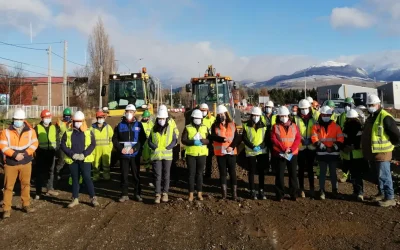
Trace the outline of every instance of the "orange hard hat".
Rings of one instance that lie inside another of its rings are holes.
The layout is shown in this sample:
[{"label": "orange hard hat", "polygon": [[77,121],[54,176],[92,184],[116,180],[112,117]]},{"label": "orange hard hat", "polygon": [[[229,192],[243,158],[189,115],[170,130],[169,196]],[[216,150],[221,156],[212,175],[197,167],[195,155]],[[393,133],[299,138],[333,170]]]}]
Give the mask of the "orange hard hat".
[{"label": "orange hard hat", "polygon": [[47,117],[51,117],[51,115],[50,111],[45,109],[45,111],[44,109],[41,113],[41,118]]},{"label": "orange hard hat", "polygon": [[102,111],[97,111],[96,114],[96,118],[101,117],[106,117],[106,114]]}]

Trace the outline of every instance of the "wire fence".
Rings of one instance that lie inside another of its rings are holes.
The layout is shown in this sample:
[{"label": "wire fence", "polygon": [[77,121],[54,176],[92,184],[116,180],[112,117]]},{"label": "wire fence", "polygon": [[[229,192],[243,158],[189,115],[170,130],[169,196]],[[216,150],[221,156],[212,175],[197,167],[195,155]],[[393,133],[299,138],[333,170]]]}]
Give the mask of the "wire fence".
[{"label": "wire fence", "polygon": [[[28,106],[24,105],[0,105],[0,115],[2,119],[11,119],[14,112],[16,108],[21,108],[25,111],[27,119],[28,118],[40,118],[40,115],[43,109],[48,109],[48,106],[44,106],[32,105]],[[53,117],[62,117],[63,112],[64,108],[61,106],[52,106],[50,111]],[[70,108],[72,113],[74,113],[79,110],[78,109],[77,107],[68,107]]]}]

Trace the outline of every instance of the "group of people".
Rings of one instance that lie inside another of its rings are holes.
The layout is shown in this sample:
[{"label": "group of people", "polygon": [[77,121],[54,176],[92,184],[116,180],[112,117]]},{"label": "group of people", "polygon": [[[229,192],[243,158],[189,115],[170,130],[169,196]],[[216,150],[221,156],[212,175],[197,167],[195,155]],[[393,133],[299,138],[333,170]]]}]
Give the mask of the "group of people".
[{"label": "group of people", "polygon": [[[188,200],[193,201],[196,190],[198,200],[203,200],[203,176],[206,168],[210,168],[212,156],[216,156],[219,172],[222,198],[227,199],[227,178],[229,174],[232,199],[237,200],[236,160],[239,145],[243,142],[248,165],[249,192],[251,198],[265,200],[265,174],[271,166],[275,175],[275,191],[277,200],[282,201],[285,196],[284,173],[287,168],[289,179],[289,195],[292,200],[306,196],[304,181],[306,171],[308,175],[309,189],[308,196],[315,198],[314,171],[315,159],[320,167],[318,196],[321,200],[325,199],[325,180],[329,170],[333,195],[339,197],[336,169],[340,163],[353,184],[353,193],[356,200],[363,201],[363,176],[368,169],[368,165],[376,171],[378,190],[375,200],[383,207],[395,205],[390,163],[394,146],[400,142],[400,133],[392,116],[382,108],[378,96],[370,95],[367,99],[369,116],[364,123],[359,114],[354,108],[354,101],[350,98],[346,99],[345,113],[338,115],[332,111],[334,107],[324,106],[319,109],[312,106],[313,100],[302,99],[299,103],[295,113],[284,106],[278,108],[277,114],[273,114],[274,105],[270,100],[263,111],[260,107],[253,107],[250,119],[244,123],[241,135],[225,105],[218,105],[214,118],[206,104],[202,104],[191,112],[191,119],[182,132],[181,141],[184,146],[186,164],[188,169]],[[70,109],[64,110],[63,120],[52,124],[52,114],[47,110],[43,110],[40,123],[33,128],[26,120],[25,112],[20,108],[14,112],[12,124],[1,132],[0,145],[5,161],[4,169],[5,173],[3,207],[3,219],[11,216],[11,205],[14,185],[18,176],[21,183],[21,198],[24,211],[28,213],[35,211],[30,205],[30,183],[33,158],[36,163],[36,199],[41,199],[43,186],[46,185],[47,195],[54,196],[58,195],[53,186],[54,179],[65,165],[69,167],[71,173],[70,182],[72,186],[72,200],[67,207],[72,208],[79,204],[79,186],[84,181],[93,206],[99,206],[93,183],[100,179],[109,180],[112,150],[116,150],[121,170],[121,202],[129,201],[129,173],[133,175],[134,189],[133,200],[141,201],[140,164],[142,160],[147,168],[152,168],[154,175],[155,203],[167,202],[170,185],[170,173],[173,160],[173,148],[178,144],[179,131],[175,122],[169,115],[165,105],[159,106],[154,122],[150,117],[150,113],[145,110],[140,121],[135,117],[136,109],[134,105],[128,104],[121,122],[113,129],[106,121],[107,114],[101,110],[96,113],[96,122],[88,127],[83,113],[79,110],[72,115]],[[254,179],[258,173],[258,189]],[[210,175],[211,168],[206,173]]]}]

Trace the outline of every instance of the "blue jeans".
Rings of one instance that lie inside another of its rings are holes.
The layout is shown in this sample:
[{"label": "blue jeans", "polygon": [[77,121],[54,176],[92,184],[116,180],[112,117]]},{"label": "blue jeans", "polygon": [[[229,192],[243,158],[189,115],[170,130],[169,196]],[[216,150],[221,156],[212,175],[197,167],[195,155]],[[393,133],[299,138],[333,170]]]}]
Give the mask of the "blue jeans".
[{"label": "blue jeans", "polygon": [[394,199],[394,194],[392,178],[390,166],[390,162],[386,161],[382,162],[374,161],[375,162],[371,162],[374,166],[377,172],[378,178],[378,189],[380,194],[383,194],[386,200],[390,200]]},{"label": "blue jeans", "polygon": [[338,186],[336,171],[337,166],[338,162],[336,161],[325,162],[323,161],[319,161],[320,172],[319,181],[320,190],[321,190],[325,191],[325,185],[326,175],[328,167],[329,167],[330,177],[332,188],[332,190],[337,190]]},{"label": "blue jeans", "polygon": [[78,198],[79,196],[79,189],[80,187],[79,182],[79,178],[80,174],[82,175],[84,183],[86,184],[90,198],[93,198],[95,195],[94,186],[91,177],[91,163],[81,162],[83,161],[76,161],[70,165],[69,166],[71,174],[72,182],[72,190],[73,198]]}]

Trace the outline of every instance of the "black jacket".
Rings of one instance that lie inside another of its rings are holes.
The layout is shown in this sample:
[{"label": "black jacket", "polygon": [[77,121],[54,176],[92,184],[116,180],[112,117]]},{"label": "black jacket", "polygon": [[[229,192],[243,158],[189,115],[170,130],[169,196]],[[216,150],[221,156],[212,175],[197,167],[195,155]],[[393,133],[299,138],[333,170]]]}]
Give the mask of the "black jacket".
[{"label": "black jacket", "polygon": [[[120,132],[119,129],[119,124],[115,127],[114,132],[114,134],[112,140],[114,148],[120,153],[121,153],[124,147],[124,145],[120,142],[126,142],[133,141],[134,135],[134,133],[131,128],[137,120],[136,119],[132,122],[128,122],[124,117],[121,123],[127,123],[128,127],[129,127],[129,131],[125,132]],[[139,122],[138,121],[138,126],[140,130],[139,132],[139,136],[137,144],[134,145],[133,148],[135,152],[139,152],[139,156],[141,153],[141,149],[144,144],[146,140],[146,135],[143,127],[141,123]]]}]

